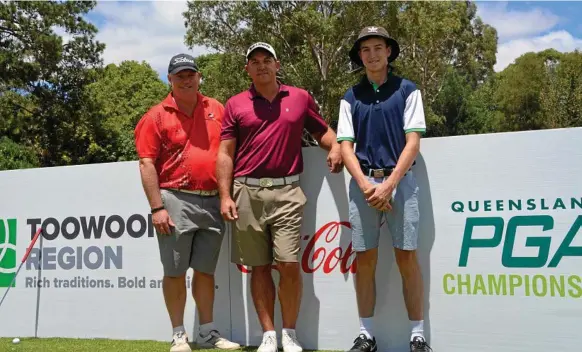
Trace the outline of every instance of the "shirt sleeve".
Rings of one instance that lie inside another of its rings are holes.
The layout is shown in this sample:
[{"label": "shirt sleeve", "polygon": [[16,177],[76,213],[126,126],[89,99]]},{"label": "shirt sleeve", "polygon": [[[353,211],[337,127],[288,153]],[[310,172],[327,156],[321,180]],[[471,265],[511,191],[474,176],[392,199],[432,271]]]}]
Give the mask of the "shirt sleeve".
[{"label": "shirt sleeve", "polygon": [[313,134],[314,133],[324,133],[328,130],[328,125],[320,114],[319,108],[311,94],[307,93],[308,98],[307,109],[307,114],[304,125],[308,132]]},{"label": "shirt sleeve", "polygon": [[139,158],[148,158],[157,159],[161,146],[161,136],[154,117],[150,113],[146,113],[140,120],[136,126],[134,133],[136,150]]},{"label": "shirt sleeve", "polygon": [[235,114],[233,114],[231,101],[229,100],[224,108],[224,110],[222,118],[221,139],[222,140],[234,139],[237,138],[238,132],[238,126]]},{"label": "shirt sleeve", "polygon": [[405,133],[414,132],[419,132],[423,135],[426,131],[425,117],[422,99],[420,90],[416,89],[412,91],[406,100],[406,103],[404,113],[404,129]]},{"label": "shirt sleeve", "polygon": [[343,99],[340,102],[339,116],[338,119],[337,140],[338,142],[345,141],[350,141],[355,142],[355,135],[353,126],[353,122],[351,110],[351,104],[347,100]]}]

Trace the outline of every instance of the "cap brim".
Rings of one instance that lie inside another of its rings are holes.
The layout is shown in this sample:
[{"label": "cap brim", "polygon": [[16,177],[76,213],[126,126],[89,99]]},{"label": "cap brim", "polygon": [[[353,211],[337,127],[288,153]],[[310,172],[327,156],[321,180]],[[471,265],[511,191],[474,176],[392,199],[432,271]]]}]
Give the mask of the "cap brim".
[{"label": "cap brim", "polygon": [[191,66],[181,66],[174,69],[174,70],[169,73],[171,74],[175,74],[185,70],[190,70],[196,72],[200,71],[196,68]]},{"label": "cap brim", "polygon": [[254,49],[247,54],[246,58],[248,61],[252,54],[259,50],[263,51],[268,53],[276,59],[277,59],[277,57],[275,53],[268,49],[263,47],[258,47]]},{"label": "cap brim", "polygon": [[357,39],[349,52],[349,56],[351,61],[356,64],[363,67],[363,63],[359,55],[359,46],[362,41],[371,37],[376,37],[384,39],[387,43],[387,45],[391,47],[391,54],[388,60],[389,63],[394,61],[399,56],[400,50],[398,42],[395,39],[375,34],[370,34]]}]

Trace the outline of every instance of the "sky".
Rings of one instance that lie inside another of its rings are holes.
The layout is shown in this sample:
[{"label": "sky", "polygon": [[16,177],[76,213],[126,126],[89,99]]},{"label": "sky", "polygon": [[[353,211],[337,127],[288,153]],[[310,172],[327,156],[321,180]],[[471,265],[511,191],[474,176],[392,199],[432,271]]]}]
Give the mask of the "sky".
[{"label": "sky", "polygon": [[[100,1],[93,11],[85,17],[100,29],[96,39],[106,44],[104,55],[105,64],[118,63],[125,60],[147,61],[159,74],[165,82],[168,60],[172,55],[182,52],[190,53],[194,56],[210,52],[207,48],[201,47],[188,48],[184,43],[185,28],[182,14],[187,8],[187,1]],[[564,52],[571,51],[577,48],[582,49],[582,21],[576,20],[582,17],[582,2],[530,1],[503,2],[499,1],[477,1],[478,14],[484,22],[491,25],[497,29],[499,38],[498,43],[497,62],[494,69],[500,72],[523,53],[551,48]]]}]

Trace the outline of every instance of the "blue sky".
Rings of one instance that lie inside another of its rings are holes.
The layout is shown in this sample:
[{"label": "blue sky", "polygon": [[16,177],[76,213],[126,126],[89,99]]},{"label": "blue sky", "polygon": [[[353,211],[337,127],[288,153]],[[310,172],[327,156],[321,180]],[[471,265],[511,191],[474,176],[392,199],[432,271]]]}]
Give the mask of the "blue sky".
[{"label": "blue sky", "polygon": [[578,19],[582,13],[582,2],[528,1],[503,2],[479,1],[478,6],[478,14],[484,21],[497,29],[499,38],[498,44],[497,61],[495,68],[498,72],[504,68],[525,52],[536,51],[552,48],[563,52],[572,51],[577,48],[582,49],[582,25]]},{"label": "blue sky", "polygon": [[[148,61],[164,80],[169,58],[177,52],[188,52],[196,56],[209,51],[202,47],[196,47],[190,50],[184,45],[185,28],[182,14],[187,8],[186,1],[101,1],[88,16],[89,20],[99,28],[97,39],[107,45],[104,55],[105,63],[119,63],[124,60]],[[550,47],[560,51],[572,51],[577,48],[582,49],[582,20],[582,2],[528,1],[505,2],[495,1],[477,1],[478,14],[484,21],[497,29],[499,37],[496,70],[500,71],[522,54],[529,51],[540,51]]]}]

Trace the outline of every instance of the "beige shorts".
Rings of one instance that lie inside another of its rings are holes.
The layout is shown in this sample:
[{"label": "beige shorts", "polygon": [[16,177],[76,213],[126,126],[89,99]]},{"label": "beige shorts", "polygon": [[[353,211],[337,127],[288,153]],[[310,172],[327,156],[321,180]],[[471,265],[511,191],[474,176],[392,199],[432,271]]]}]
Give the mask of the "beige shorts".
[{"label": "beige shorts", "polygon": [[251,266],[260,266],[270,264],[274,261],[283,262],[298,262],[300,249],[300,233],[303,217],[303,210],[307,200],[298,182],[287,185],[265,188],[258,186],[249,186],[234,179],[233,190],[234,200],[236,204],[239,218],[233,227],[232,236],[231,259],[233,263]]}]

